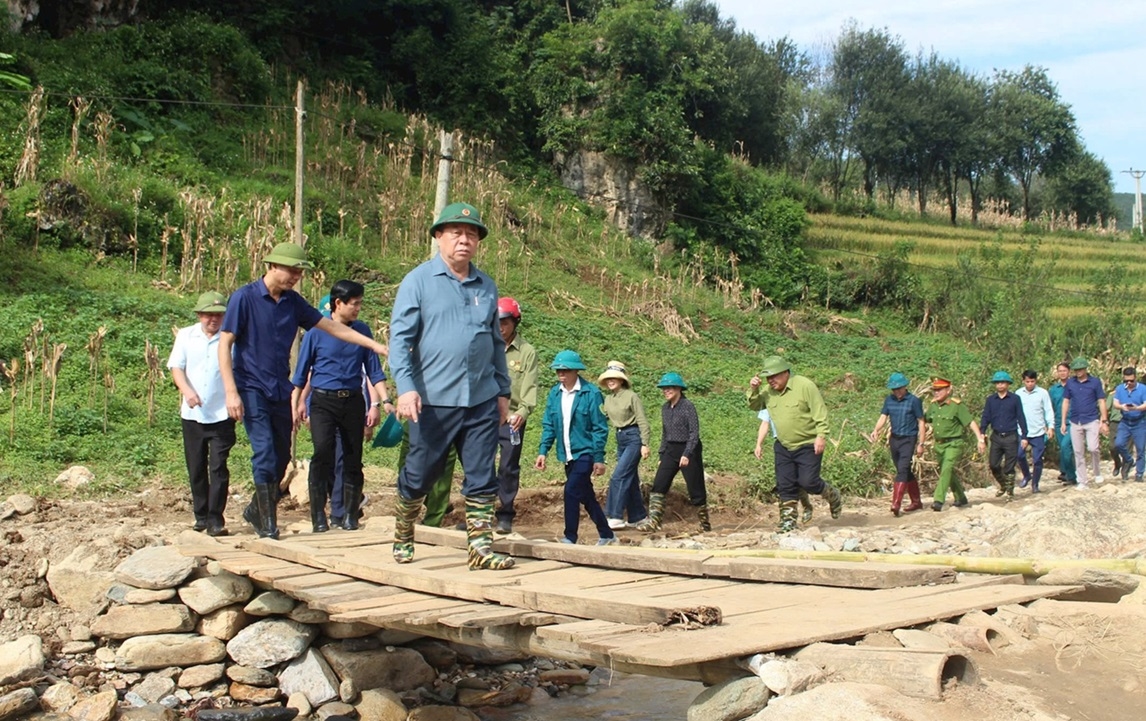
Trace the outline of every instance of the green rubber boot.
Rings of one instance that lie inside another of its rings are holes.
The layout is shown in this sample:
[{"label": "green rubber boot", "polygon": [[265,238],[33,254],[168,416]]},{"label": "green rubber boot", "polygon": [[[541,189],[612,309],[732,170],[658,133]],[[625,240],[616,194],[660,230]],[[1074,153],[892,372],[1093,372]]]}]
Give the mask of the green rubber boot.
[{"label": "green rubber boot", "polygon": [[825,487],[821,495],[829,504],[830,514],[833,519],[838,519],[842,511],[842,495],[839,489],[829,483],[825,482]]},{"label": "green rubber boot", "polygon": [[703,532],[710,532],[712,529],[709,512],[707,504],[703,504],[697,507],[697,511],[700,524],[700,530]]},{"label": "green rubber boot", "polygon": [[778,529],[779,533],[786,533],[794,531],[797,526],[797,510],[799,503],[797,500],[789,500],[780,502],[780,521]]},{"label": "green rubber boot", "polygon": [[399,494],[395,512],[395,537],[393,547],[393,554],[395,561],[401,564],[412,562],[414,555],[414,534],[415,522],[422,513],[424,498],[406,499]]},{"label": "green rubber boot", "polygon": [[812,520],[814,512],[813,505],[808,494],[805,490],[801,489],[799,492],[799,501],[802,508],[799,519],[801,524],[807,524]]},{"label": "green rubber boot", "polygon": [[643,532],[654,532],[660,529],[662,517],[664,512],[665,494],[655,493],[651,493],[649,499],[649,515],[636,526],[636,530]]},{"label": "green rubber boot", "polygon": [[494,509],[496,496],[465,496],[465,509],[467,530],[468,566],[470,570],[503,570],[512,568],[515,562],[513,558],[504,554],[496,553],[492,550]]}]

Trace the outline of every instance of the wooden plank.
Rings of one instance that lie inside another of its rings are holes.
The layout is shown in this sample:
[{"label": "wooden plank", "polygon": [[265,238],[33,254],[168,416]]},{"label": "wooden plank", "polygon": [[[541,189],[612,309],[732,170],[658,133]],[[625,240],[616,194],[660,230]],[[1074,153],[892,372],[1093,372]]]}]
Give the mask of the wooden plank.
[{"label": "wooden plank", "polygon": [[360,581],[354,580],[343,583],[297,590],[293,592],[294,597],[309,603],[348,601],[363,598],[380,595],[381,591],[390,587],[382,587]]},{"label": "wooden plank", "polygon": [[505,605],[540,611],[545,611],[577,617],[640,625],[652,623],[663,624],[670,622],[682,612],[680,607],[628,600],[613,596],[604,596],[590,592],[564,589],[549,591],[523,586],[502,586],[487,588],[486,599]]},{"label": "wooden plank", "polygon": [[[405,623],[412,626],[432,626],[437,625],[442,617],[455,616],[460,612],[464,612],[468,609],[481,608],[489,604],[479,604],[475,602],[457,602],[463,605],[452,606],[411,613],[405,618]],[[516,625],[516,618],[513,623],[491,624],[487,627],[501,625]]]},{"label": "wooden plank", "polygon": [[437,619],[438,624],[452,628],[483,628],[507,625],[521,625],[522,620],[534,612],[507,607],[499,607],[479,606],[475,605],[474,609],[459,613],[444,615]]},{"label": "wooden plank", "polygon": [[372,596],[365,596],[357,600],[335,601],[327,603],[325,609],[329,613],[344,613],[367,609],[380,608],[390,605],[397,605],[439,599],[435,596],[407,591],[393,588],[387,588]]},{"label": "wooden plank", "polygon": [[639,630],[641,627],[594,620],[585,620],[541,627],[534,631],[538,638],[580,643],[589,639],[610,636],[628,630]]},{"label": "wooden plank", "polygon": [[455,599],[432,598],[426,600],[397,605],[389,604],[373,608],[331,614],[330,620],[340,622],[362,622],[383,627],[394,621],[402,621],[408,624],[411,616],[419,612],[451,609],[459,612],[469,607],[473,604]]},{"label": "wooden plank", "polygon": [[284,593],[290,594],[304,590],[344,583],[357,580],[349,576],[325,572],[315,572],[308,575],[288,578],[276,582],[275,587]]},{"label": "wooden plank", "polygon": [[304,565],[285,562],[280,562],[284,565],[269,568],[254,570],[250,572],[249,576],[252,580],[273,585],[275,581],[298,576],[313,574],[316,570]]},{"label": "wooden plank", "polygon": [[474,601],[486,601],[485,588],[517,584],[518,580],[510,576],[503,576],[499,571],[466,572],[464,575],[453,569],[434,571],[424,571],[411,567],[412,564],[398,564],[391,558],[369,562],[337,561],[332,564],[334,570],[365,580],[400,587],[409,590],[441,596],[449,596]]},{"label": "wooden plank", "polygon": [[956,571],[951,567],[848,562],[840,561],[809,561],[786,559],[756,558],[732,558],[729,564],[730,577],[734,579],[792,584],[874,589],[954,583]]},{"label": "wooden plank", "polygon": [[678,554],[650,549],[634,549],[619,547],[598,547],[578,544],[574,545],[530,540],[502,539],[495,542],[494,549],[516,556],[527,556],[540,559],[561,561],[580,565],[631,571],[640,571],[697,576],[704,575],[704,561],[710,556],[702,554]]}]

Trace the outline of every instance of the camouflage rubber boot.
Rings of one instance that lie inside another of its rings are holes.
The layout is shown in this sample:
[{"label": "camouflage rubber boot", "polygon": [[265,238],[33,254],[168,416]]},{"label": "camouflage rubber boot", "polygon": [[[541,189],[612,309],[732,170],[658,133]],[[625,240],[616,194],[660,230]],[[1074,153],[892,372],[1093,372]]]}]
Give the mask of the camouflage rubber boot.
[{"label": "camouflage rubber boot", "polygon": [[842,511],[842,495],[838,488],[829,483],[825,482],[825,487],[820,496],[828,502],[831,516],[834,519],[838,519]]},{"label": "camouflage rubber boot", "polygon": [[802,508],[800,515],[800,524],[807,524],[812,520],[814,511],[813,505],[807,492],[801,489],[799,493],[799,501]]},{"label": "camouflage rubber boot", "polygon": [[797,526],[797,510],[799,503],[797,500],[789,500],[780,502],[780,521],[778,529],[779,533],[786,533],[794,531]]},{"label": "camouflage rubber boot", "polygon": [[395,512],[395,538],[393,546],[393,554],[395,561],[401,564],[412,562],[414,555],[414,534],[415,522],[422,513],[424,498],[406,499],[399,494]]},{"label": "camouflage rubber boot", "polygon": [[507,555],[493,552],[492,548],[495,496],[465,496],[465,509],[467,530],[468,566],[470,570],[504,570],[514,567],[514,559]]},{"label": "camouflage rubber boot", "polygon": [[648,504],[649,515],[636,526],[636,530],[644,532],[654,532],[660,529],[662,516],[664,511],[665,494],[651,493],[649,499],[649,506]]},{"label": "camouflage rubber boot", "polygon": [[709,512],[707,504],[702,504],[696,507],[700,524],[700,530],[703,532],[710,532],[712,529]]}]

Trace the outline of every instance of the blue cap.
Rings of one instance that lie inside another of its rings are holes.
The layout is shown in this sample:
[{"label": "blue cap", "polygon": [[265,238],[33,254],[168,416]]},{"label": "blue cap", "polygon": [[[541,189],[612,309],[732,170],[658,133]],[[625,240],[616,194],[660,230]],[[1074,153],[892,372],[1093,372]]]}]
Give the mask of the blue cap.
[{"label": "blue cap", "polygon": [[909,379],[902,373],[896,372],[891,374],[887,382],[887,388],[893,390],[905,387],[909,385]]},{"label": "blue cap", "polygon": [[1011,383],[1013,384],[1013,378],[1005,371],[998,371],[994,373],[991,379],[992,383],[1002,382]]},{"label": "blue cap", "polygon": [[567,349],[557,353],[550,367],[555,370],[580,370],[587,369],[578,353]]},{"label": "blue cap", "polygon": [[326,294],[319,302],[318,309],[323,315],[329,318],[332,314],[332,303],[330,294]]},{"label": "blue cap", "polygon": [[677,387],[683,390],[687,389],[687,386],[680,374],[675,372],[668,372],[661,377],[657,385],[658,388]]}]

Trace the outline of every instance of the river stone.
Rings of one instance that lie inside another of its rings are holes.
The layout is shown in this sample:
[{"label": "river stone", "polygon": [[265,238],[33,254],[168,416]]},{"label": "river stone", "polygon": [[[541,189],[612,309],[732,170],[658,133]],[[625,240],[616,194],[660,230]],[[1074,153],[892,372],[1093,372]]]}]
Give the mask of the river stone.
[{"label": "river stone", "polygon": [[114,574],[109,571],[110,564],[103,558],[106,552],[86,544],[80,544],[61,560],[50,564],[46,579],[53,596],[59,604],[83,614],[94,614],[106,604],[106,595],[109,589],[115,582]]},{"label": "river stone", "polygon": [[118,699],[117,693],[113,688],[80,700],[68,712],[71,717],[77,721],[110,721],[116,714]]},{"label": "river stone", "polygon": [[181,604],[154,604],[115,606],[109,609],[105,615],[96,618],[91,625],[92,632],[96,637],[112,639],[123,639],[139,636],[188,632],[193,630],[197,619],[187,607]]},{"label": "river stone", "polygon": [[459,705],[467,707],[500,707],[509,706],[515,703],[528,701],[532,694],[532,689],[514,681],[498,690],[458,689],[456,701]]},{"label": "river stone", "polygon": [[823,672],[821,668],[808,662],[783,658],[769,660],[760,665],[755,671],[760,680],[773,692],[781,696],[799,693],[823,679]]},{"label": "river stone", "polygon": [[168,588],[155,590],[131,588],[123,594],[123,603],[139,605],[166,602],[176,597],[176,590],[173,588]]},{"label": "river stone", "polygon": [[345,703],[354,704],[357,700],[359,695],[359,691],[353,679],[345,679],[339,683],[338,690],[339,700]]},{"label": "river stone", "polygon": [[217,638],[223,641],[229,641],[251,622],[251,618],[245,613],[240,605],[234,605],[220,608],[202,617],[196,630],[201,634]]},{"label": "river stone", "polygon": [[198,721],[292,721],[298,714],[297,709],[277,707],[262,707],[256,708],[206,709],[198,711],[196,715]]},{"label": "river stone", "polygon": [[0,721],[5,721],[16,718],[36,708],[38,701],[35,691],[30,688],[21,688],[0,697]]},{"label": "river stone", "polygon": [[288,614],[295,607],[296,603],[292,598],[281,592],[272,590],[263,592],[251,599],[243,609],[248,615],[261,617]]},{"label": "river stone", "polygon": [[43,669],[45,662],[42,640],[39,636],[30,634],[0,645],[0,687],[37,676]]},{"label": "river stone", "polygon": [[182,583],[197,565],[193,557],[185,556],[174,547],[165,545],[147,547],[140,549],[124,560],[113,570],[117,581],[139,588],[155,590],[173,588]]},{"label": "river stone", "polygon": [[314,712],[314,717],[320,721],[354,721],[355,710],[353,706],[337,701],[325,704]]},{"label": "river stone", "polygon": [[76,465],[70,467],[58,475],[55,480],[56,485],[66,485],[71,488],[75,489],[88,484],[94,481],[95,477],[91,470],[81,465]]},{"label": "river stone", "polygon": [[118,721],[177,721],[180,715],[173,709],[158,703],[153,704],[146,704],[142,706],[126,708],[120,711]]},{"label": "river stone", "polygon": [[289,695],[285,704],[287,707],[297,709],[300,715],[305,718],[311,714],[312,708],[304,693],[296,692]]},{"label": "river stone", "polygon": [[1056,597],[1058,601],[1082,601],[1116,603],[1124,596],[1135,591],[1139,587],[1140,579],[1133,575],[1095,568],[1058,568],[1037,579],[1035,584],[1057,586],[1084,586],[1082,590]]},{"label": "river stone", "polygon": [[822,685],[799,694],[772,699],[762,711],[749,717],[746,721],[790,721],[794,719],[813,719],[817,721],[934,721],[935,714],[926,701],[907,697],[883,685],[848,683],[834,683]]},{"label": "river stone", "polygon": [[251,581],[246,578],[227,572],[216,575],[196,579],[180,588],[178,592],[180,599],[193,610],[201,615],[205,615],[231,604],[244,603],[250,598],[253,588]]},{"label": "river stone", "polygon": [[406,721],[480,721],[480,717],[468,709],[462,707],[434,705],[420,706],[410,711]]},{"label": "river stone", "polygon": [[166,674],[150,674],[144,680],[133,687],[132,691],[145,701],[149,703],[156,703],[173,692],[176,686],[175,681]]},{"label": "river stone", "polygon": [[90,652],[96,649],[96,644],[92,641],[69,641],[61,646],[60,653],[63,655],[76,655]]},{"label": "river stone", "polygon": [[726,681],[710,687],[697,696],[687,710],[687,721],[738,721],[757,712],[766,706],[772,693],[759,677],[753,676]]},{"label": "river stone", "polygon": [[278,685],[284,694],[288,695],[298,692],[303,693],[312,707],[317,707],[329,701],[339,698],[339,679],[319,653],[314,648],[308,648],[304,653],[289,664],[278,675]]},{"label": "river stone", "polygon": [[225,663],[217,663],[193,666],[183,669],[178,678],[177,683],[178,687],[186,689],[206,686],[222,678],[225,668]]},{"label": "river stone", "polygon": [[221,641],[214,638],[192,634],[161,634],[148,636],[139,636],[127,639],[119,648],[115,657],[116,668],[121,671],[141,671],[165,668],[172,666],[189,666],[220,662],[226,657],[226,649]]},{"label": "river stone", "polygon": [[587,683],[590,677],[590,673],[587,669],[581,668],[572,669],[564,668],[551,670],[542,672],[539,676],[539,682],[546,683],[572,685],[582,685]]},{"label": "river stone", "polygon": [[296,658],[307,648],[318,634],[314,627],[279,618],[272,618],[257,622],[243,629],[227,643],[227,653],[237,664],[262,668],[267,668],[276,664]]},{"label": "river stone", "polygon": [[40,705],[43,710],[56,713],[66,713],[79,699],[80,692],[78,688],[69,682],[58,682],[48,687],[40,696]]},{"label": "river stone", "polygon": [[226,674],[228,678],[234,681],[248,685],[269,687],[270,686],[276,686],[278,682],[277,678],[272,672],[261,669],[238,665],[227,666]]},{"label": "river stone", "polygon": [[315,624],[326,623],[329,619],[329,614],[320,610],[311,608],[309,605],[300,603],[287,615],[289,619],[300,623]]},{"label": "river stone", "polygon": [[359,702],[355,705],[360,721],[406,721],[408,712],[397,693],[388,689],[373,689],[362,691]]},{"label": "river stone", "polygon": [[925,631],[914,629],[896,629],[891,633],[905,648],[915,650],[940,651],[950,651],[950,643],[945,639],[935,634]]},{"label": "river stone", "polygon": [[229,694],[235,701],[244,703],[259,704],[269,703],[278,700],[280,692],[278,688],[272,687],[264,687],[252,686],[236,682],[231,682],[229,689]]},{"label": "river stone", "polygon": [[27,494],[14,494],[8,497],[7,502],[17,515],[25,515],[35,511],[37,507],[37,502],[35,498]]},{"label": "river stone", "polygon": [[472,665],[487,665],[491,666],[520,661],[527,659],[528,655],[523,652],[511,650],[491,649],[453,642],[448,645],[455,651],[459,662]]},{"label": "river stone", "polygon": [[329,644],[321,648],[321,653],[341,679],[351,679],[359,689],[388,688],[398,692],[410,690],[433,682],[436,677],[435,671],[418,652],[408,648],[394,648],[391,652],[384,649],[360,651],[346,651],[338,644]]},{"label": "river stone", "polygon": [[457,652],[445,643],[434,639],[420,639],[409,644],[408,647],[415,650],[435,669],[441,671],[447,671],[453,668],[457,663],[458,657]]}]

